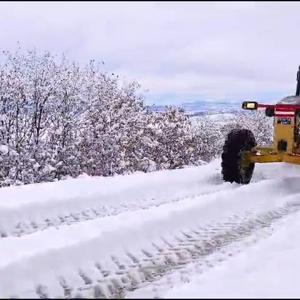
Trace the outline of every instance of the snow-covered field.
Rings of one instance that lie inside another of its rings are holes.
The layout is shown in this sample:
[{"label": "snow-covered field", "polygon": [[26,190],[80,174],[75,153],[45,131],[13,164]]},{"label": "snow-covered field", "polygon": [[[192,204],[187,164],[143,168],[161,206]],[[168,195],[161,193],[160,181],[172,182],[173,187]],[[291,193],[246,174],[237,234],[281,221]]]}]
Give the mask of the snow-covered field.
[{"label": "snow-covered field", "polygon": [[146,297],[249,297],[254,296],[279,297],[300,296],[300,289],[297,281],[300,271],[298,259],[300,247],[300,239],[298,234],[300,211],[300,167],[284,164],[257,165],[252,183],[244,186],[222,182],[220,171],[220,159],[206,165],[176,170],[134,174],[109,178],[85,177],[53,183],[46,183],[0,189],[0,297],[123,297],[127,298]]}]

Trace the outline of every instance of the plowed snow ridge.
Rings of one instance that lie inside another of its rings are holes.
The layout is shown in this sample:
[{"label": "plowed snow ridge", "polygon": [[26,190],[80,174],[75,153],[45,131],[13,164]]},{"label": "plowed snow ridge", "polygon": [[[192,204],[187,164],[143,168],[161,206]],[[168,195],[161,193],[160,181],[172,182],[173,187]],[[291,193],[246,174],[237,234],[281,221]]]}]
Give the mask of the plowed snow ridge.
[{"label": "plowed snow ridge", "polygon": [[170,272],[239,242],[249,236],[257,236],[265,227],[269,227],[279,219],[296,212],[299,208],[300,187],[299,183],[300,171],[298,167],[284,164],[268,165],[256,165],[254,180],[250,185],[242,186],[235,184],[223,183],[220,177],[220,161],[216,160],[208,165],[180,170],[118,176],[114,178],[85,178],[13,188],[0,189],[0,230],[3,237],[0,241],[0,297],[20,296],[25,297],[66,297],[85,296],[106,297],[125,296],[128,291],[138,289]]}]

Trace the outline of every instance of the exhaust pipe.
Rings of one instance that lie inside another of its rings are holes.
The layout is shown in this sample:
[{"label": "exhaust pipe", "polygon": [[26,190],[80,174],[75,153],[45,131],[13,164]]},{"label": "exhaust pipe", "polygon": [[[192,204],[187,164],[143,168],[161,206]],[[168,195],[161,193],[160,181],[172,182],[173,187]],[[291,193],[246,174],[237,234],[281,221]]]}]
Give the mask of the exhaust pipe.
[{"label": "exhaust pipe", "polygon": [[297,73],[297,83],[296,92],[296,96],[300,96],[300,65]]}]

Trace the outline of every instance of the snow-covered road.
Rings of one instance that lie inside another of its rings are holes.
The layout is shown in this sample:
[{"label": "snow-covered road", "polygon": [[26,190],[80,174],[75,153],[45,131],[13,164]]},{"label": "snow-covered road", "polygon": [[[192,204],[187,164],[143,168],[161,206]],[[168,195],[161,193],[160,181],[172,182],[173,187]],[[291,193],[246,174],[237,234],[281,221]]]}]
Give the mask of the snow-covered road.
[{"label": "snow-covered road", "polygon": [[[226,298],[267,298],[271,299],[288,298],[299,298],[300,292],[299,278],[300,268],[299,250],[300,246],[299,223],[300,213],[298,212],[276,222],[272,225],[274,233],[270,237],[261,241],[250,247],[244,247],[240,253],[229,260],[212,268],[199,276],[199,272],[188,271],[190,283],[175,285],[176,280],[172,280],[173,289],[161,283],[161,296],[169,298]],[[138,292],[143,294],[142,290]]]},{"label": "snow-covered road", "polygon": [[[185,282],[191,278],[196,281],[207,273],[203,295],[209,295],[209,287],[213,287],[213,276],[207,276],[220,266],[228,264],[243,253],[253,253],[249,250],[274,237],[279,224],[287,224],[288,220],[297,216],[300,208],[300,167],[284,164],[257,165],[252,183],[244,186],[222,182],[220,172],[220,161],[216,160],[207,165],[179,170],[154,172],[149,174],[139,173],[131,175],[108,178],[87,177],[52,183],[48,183],[0,189],[0,297],[20,296],[25,297],[156,297],[184,295]],[[186,296],[197,297],[202,296],[193,288],[194,293]],[[236,266],[235,275],[237,279],[239,270]],[[216,272],[219,280],[223,274]]]}]

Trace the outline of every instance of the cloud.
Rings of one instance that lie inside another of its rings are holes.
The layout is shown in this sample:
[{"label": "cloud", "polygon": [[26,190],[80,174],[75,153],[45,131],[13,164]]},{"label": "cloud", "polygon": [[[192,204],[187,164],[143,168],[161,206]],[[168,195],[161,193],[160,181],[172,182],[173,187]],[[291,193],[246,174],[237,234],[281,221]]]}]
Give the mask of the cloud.
[{"label": "cloud", "polygon": [[0,32],[1,48],[14,49],[18,40],[26,48],[35,47],[41,50],[48,50],[58,53],[67,52],[70,57],[84,63],[91,58],[105,61],[107,70],[117,73],[124,79],[135,79],[141,83],[144,89],[150,90],[146,93],[147,101],[182,101],[179,99],[206,99],[239,101],[246,98],[278,97],[294,93],[296,72],[300,61],[299,49],[300,43],[298,36],[300,3],[293,2],[136,2],[0,2]]}]

